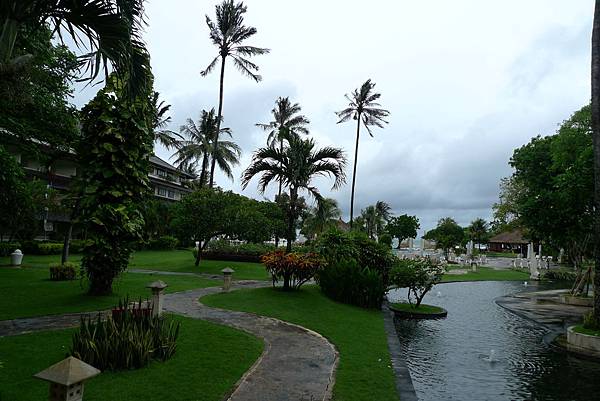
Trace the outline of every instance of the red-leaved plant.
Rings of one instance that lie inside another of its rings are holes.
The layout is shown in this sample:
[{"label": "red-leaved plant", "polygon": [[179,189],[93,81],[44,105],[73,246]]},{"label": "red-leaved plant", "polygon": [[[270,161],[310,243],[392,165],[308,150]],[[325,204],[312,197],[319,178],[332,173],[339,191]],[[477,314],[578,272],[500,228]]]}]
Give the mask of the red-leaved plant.
[{"label": "red-leaved plant", "polygon": [[263,255],[261,259],[267,270],[272,276],[274,286],[278,281],[283,280],[283,290],[297,289],[303,284],[312,279],[319,270],[323,268],[324,264],[324,260],[316,253],[287,253],[282,250],[277,250]]}]

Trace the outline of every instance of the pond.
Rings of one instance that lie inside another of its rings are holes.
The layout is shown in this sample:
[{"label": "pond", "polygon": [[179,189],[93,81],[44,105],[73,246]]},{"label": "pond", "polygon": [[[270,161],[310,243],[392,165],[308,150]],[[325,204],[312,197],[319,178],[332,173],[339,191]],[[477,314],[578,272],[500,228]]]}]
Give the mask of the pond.
[{"label": "pond", "polygon": [[[396,321],[396,327],[419,400],[426,401],[458,400],[497,401],[513,400],[586,401],[600,398],[600,363],[586,361],[555,351],[543,342],[543,336],[549,332],[546,328],[522,318],[499,306],[494,302],[495,298],[525,290],[523,283],[511,282],[470,282],[437,285],[425,298],[424,303],[441,306],[448,310],[448,318],[440,320],[415,321]],[[393,302],[406,300],[406,290],[393,290],[388,296]],[[494,362],[489,362],[490,350],[494,350]]]}]

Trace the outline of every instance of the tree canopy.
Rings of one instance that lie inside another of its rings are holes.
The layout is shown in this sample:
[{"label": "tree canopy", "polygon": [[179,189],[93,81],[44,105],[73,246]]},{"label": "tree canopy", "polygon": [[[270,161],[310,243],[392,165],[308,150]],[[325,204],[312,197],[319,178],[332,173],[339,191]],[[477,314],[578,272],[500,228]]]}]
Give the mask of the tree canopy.
[{"label": "tree canopy", "polygon": [[420,229],[419,219],[415,216],[410,216],[406,214],[394,217],[391,217],[386,227],[386,231],[394,238],[398,240],[397,248],[399,249],[403,240],[410,238],[416,238],[417,234],[417,230]]},{"label": "tree canopy", "polygon": [[425,234],[423,238],[427,240],[434,240],[436,243],[436,248],[442,249],[447,258],[449,251],[456,246],[461,244],[465,236],[463,228],[458,225],[455,220],[449,217],[447,217],[439,220],[436,227]]}]

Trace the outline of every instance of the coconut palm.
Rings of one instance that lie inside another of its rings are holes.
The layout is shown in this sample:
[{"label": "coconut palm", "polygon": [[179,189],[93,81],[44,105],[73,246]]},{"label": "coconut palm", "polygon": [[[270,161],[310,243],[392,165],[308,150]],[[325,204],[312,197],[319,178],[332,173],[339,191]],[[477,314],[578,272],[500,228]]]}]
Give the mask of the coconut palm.
[{"label": "coconut palm", "polygon": [[478,249],[481,250],[481,243],[487,240],[489,227],[487,222],[483,218],[478,218],[473,220],[467,229],[469,238],[474,241],[473,242],[478,244]]},{"label": "coconut palm", "polygon": [[163,101],[159,101],[159,92],[154,92],[151,99],[152,108],[154,111],[153,121],[154,141],[160,143],[168,149],[176,145],[178,138],[183,140],[182,136],[170,130],[166,129],[167,125],[171,122],[171,117],[167,115],[171,106],[167,104]]},{"label": "coconut palm", "polygon": [[592,44],[591,93],[591,108],[593,139],[594,167],[594,242],[595,265],[594,284],[594,300],[593,317],[597,324],[600,325],[600,0],[596,0],[593,23]]},{"label": "coconut palm", "polygon": [[87,74],[86,80],[94,80],[101,71],[108,71],[108,65],[115,70],[120,78],[124,78],[127,93],[135,95],[149,88],[152,82],[150,70],[149,57],[141,37],[141,28],[145,26],[143,0],[3,0],[0,4],[0,23],[2,27],[0,34],[0,73],[5,74],[16,69],[22,68],[33,55],[27,55],[13,59],[14,45],[22,25],[38,26],[43,23],[48,24],[61,41],[67,35],[79,49],[84,50],[84,54],[80,58],[83,69]]},{"label": "coconut palm", "polygon": [[[217,166],[231,179],[233,179],[232,170],[232,166],[238,165],[241,154],[241,150],[239,146],[232,141],[226,141],[220,140],[217,134],[217,119],[214,108],[207,112],[204,109],[197,124],[190,118],[186,119],[186,124],[180,127],[180,132],[185,139],[177,141],[175,146],[177,150],[173,157],[175,157],[175,164],[182,169],[195,169],[199,163],[201,171],[199,181],[201,186],[207,182],[209,173],[209,165],[214,159]],[[219,128],[221,134],[232,136],[231,128]]]},{"label": "coconut palm", "polygon": [[377,201],[375,205],[376,214],[377,214],[376,230],[378,236],[383,233],[385,227],[391,217],[391,206],[387,202],[381,201]]},{"label": "coconut palm", "polygon": [[[247,8],[242,2],[236,3],[232,0],[224,0],[221,4],[216,6],[216,21],[214,22],[206,15],[206,22],[210,31],[210,39],[218,49],[218,54],[200,75],[205,76],[214,70],[220,59],[220,74],[219,101],[217,119],[217,139],[214,143],[218,143],[218,138],[222,118],[223,104],[224,78],[226,60],[229,56],[238,70],[257,82],[261,80],[261,76],[257,74],[259,67],[246,58],[268,53],[269,49],[255,47],[241,44],[256,33],[256,28],[243,25]],[[215,165],[217,158],[213,156],[211,165],[209,186],[213,187]],[[217,152],[215,147],[212,152]]]},{"label": "coconut palm", "polygon": [[[277,144],[282,151],[285,141],[284,136],[290,132],[308,134],[308,128],[309,120],[305,116],[300,114],[301,108],[298,103],[291,103],[288,97],[280,97],[276,100],[275,107],[272,109],[273,121],[266,124],[257,123],[257,126],[268,132],[267,145]],[[278,195],[281,195],[281,181],[279,185]]]},{"label": "coconut palm", "polygon": [[323,198],[317,202],[316,206],[310,209],[308,215],[303,222],[303,232],[310,238],[317,236],[317,237],[329,227],[334,226],[341,216],[341,212],[339,208],[338,203],[335,199],[329,198]]},{"label": "coconut palm", "polygon": [[291,252],[291,247],[294,230],[298,216],[296,205],[298,201],[298,192],[303,190],[319,201],[322,197],[317,188],[312,185],[312,180],[319,176],[327,176],[334,179],[333,189],[338,189],[345,181],[345,172],[346,160],[343,150],[331,147],[316,149],[314,139],[303,139],[297,134],[290,132],[284,136],[289,145],[282,149],[273,145],[259,149],[254,153],[251,165],[242,173],[242,186],[245,190],[253,176],[261,175],[258,185],[259,192],[263,193],[271,182],[280,181],[289,190],[290,204],[288,211],[287,244],[287,252]]},{"label": "coconut palm", "polygon": [[349,102],[348,107],[343,110],[336,113],[339,119],[338,124],[352,119],[357,122],[355,151],[352,181],[351,196],[350,225],[352,228],[353,218],[355,185],[361,122],[365,127],[372,138],[371,126],[376,126],[382,128],[387,121],[384,119],[391,114],[387,110],[380,108],[380,104],[374,102],[382,95],[373,92],[375,85],[369,78],[359,89],[356,89],[350,94],[345,95]]}]

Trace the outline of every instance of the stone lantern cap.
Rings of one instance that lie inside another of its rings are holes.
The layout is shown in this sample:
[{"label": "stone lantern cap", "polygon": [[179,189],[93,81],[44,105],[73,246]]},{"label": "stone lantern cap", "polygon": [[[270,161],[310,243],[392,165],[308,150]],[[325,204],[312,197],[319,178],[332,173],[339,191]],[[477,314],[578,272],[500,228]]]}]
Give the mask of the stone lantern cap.
[{"label": "stone lantern cap", "polygon": [[234,270],[228,267],[224,268],[221,272],[225,275],[230,275],[235,272]]},{"label": "stone lantern cap", "polygon": [[71,356],[34,375],[34,377],[47,381],[65,386],[70,386],[74,384],[79,383],[96,376],[101,373],[101,371],[90,365],[74,357]]},{"label": "stone lantern cap", "polygon": [[22,251],[20,249],[16,249],[13,253],[14,254],[20,254],[18,255],[22,254]]},{"label": "stone lantern cap", "polygon": [[162,290],[169,286],[164,282],[162,280],[158,280],[147,285],[146,288],[156,289],[157,290]]}]

